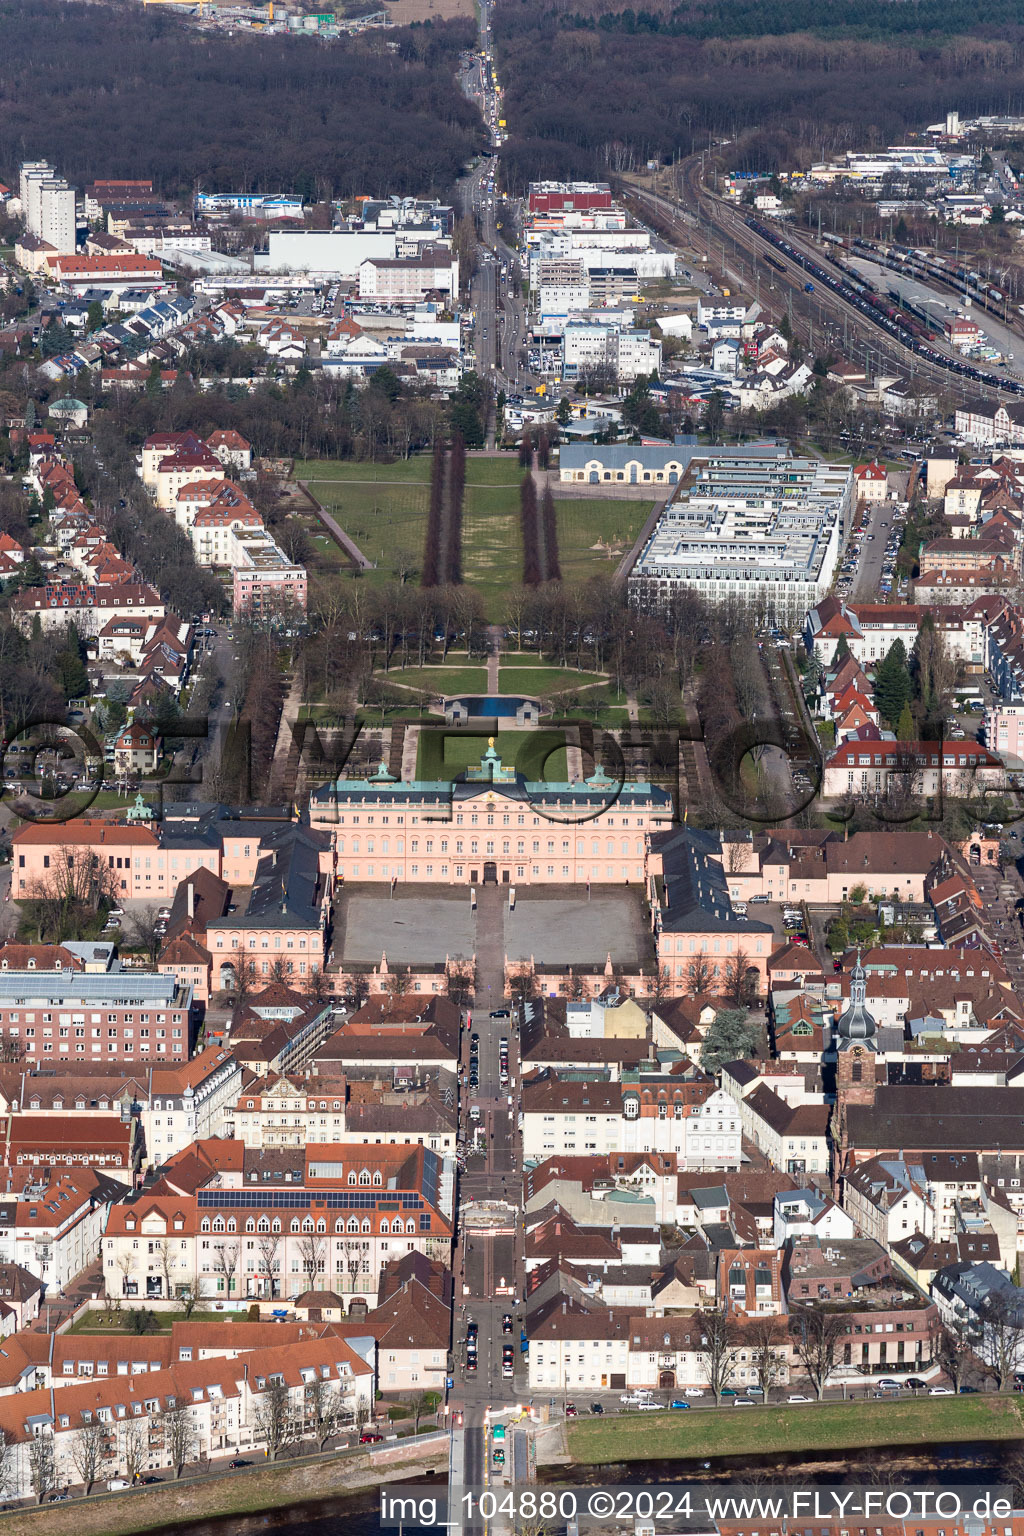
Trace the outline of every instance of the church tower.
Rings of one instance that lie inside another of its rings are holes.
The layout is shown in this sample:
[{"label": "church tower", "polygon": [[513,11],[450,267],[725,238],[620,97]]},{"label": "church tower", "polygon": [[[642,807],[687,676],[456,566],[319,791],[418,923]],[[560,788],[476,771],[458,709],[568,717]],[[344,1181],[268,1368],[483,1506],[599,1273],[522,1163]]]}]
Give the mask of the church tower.
[{"label": "church tower", "polygon": [[866,1008],[866,976],[858,950],[857,962],[851,974],[850,1003],[836,1025],[837,1062],[836,1069],[836,1101],[831,1123],[833,1193],[836,1199],[840,1199],[841,1181],[845,1169],[848,1147],[847,1113],[850,1105],[872,1105],[875,1101],[877,1081],[877,1023]]}]

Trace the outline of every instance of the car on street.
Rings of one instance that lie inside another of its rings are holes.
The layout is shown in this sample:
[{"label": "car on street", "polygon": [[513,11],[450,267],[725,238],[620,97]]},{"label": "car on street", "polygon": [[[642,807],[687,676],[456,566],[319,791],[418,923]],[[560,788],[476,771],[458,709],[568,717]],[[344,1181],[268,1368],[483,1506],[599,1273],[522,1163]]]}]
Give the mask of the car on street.
[{"label": "car on street", "polygon": [[504,1314],[502,1318],[502,1333],[511,1333],[513,1330],[513,1320],[511,1314]]},{"label": "car on street", "polygon": [[689,1410],[691,1406],[690,1403],[682,1399],[676,1399],[671,1402],[670,1407],[674,1410]]},{"label": "car on street", "polygon": [[877,1388],[891,1391],[901,1389],[902,1384],[899,1380],[889,1377],[878,1378],[876,1385]]},{"label": "car on street", "polygon": [[790,1394],[787,1398],[787,1403],[808,1403],[813,1400],[808,1396],[803,1394]]},{"label": "car on street", "polygon": [[250,1460],[243,1458],[235,1458],[228,1462],[229,1468],[234,1469],[247,1467],[253,1465]]},{"label": "car on street", "polygon": [[929,1395],[933,1396],[942,1395],[955,1395],[953,1388],[945,1386],[936,1386],[929,1389]]}]

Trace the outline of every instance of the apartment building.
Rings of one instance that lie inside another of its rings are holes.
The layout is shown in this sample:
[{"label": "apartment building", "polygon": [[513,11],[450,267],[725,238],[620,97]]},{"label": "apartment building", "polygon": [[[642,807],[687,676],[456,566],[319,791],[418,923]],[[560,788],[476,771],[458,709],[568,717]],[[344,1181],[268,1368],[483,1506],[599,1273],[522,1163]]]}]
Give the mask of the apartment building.
[{"label": "apartment building", "polygon": [[80,1481],[75,1452],[83,1429],[98,1424],[104,1429],[99,1458],[100,1477],[131,1477],[135,1471],[162,1472],[233,1451],[269,1453],[260,1429],[261,1407],[267,1391],[277,1386],[285,1388],[286,1443],[314,1433],[326,1402],[332,1404],[339,1425],[359,1423],[371,1415],[375,1388],[375,1371],[349,1342],[333,1337],[301,1340],[240,1353],[193,1358],[193,1348],[185,1347],[184,1357],[162,1369],[96,1377],[73,1385],[35,1387],[0,1398],[0,1428],[11,1451],[9,1491],[17,1498],[33,1495],[33,1441],[52,1440],[53,1488]]},{"label": "apartment building", "polygon": [[522,1102],[524,1157],[528,1162],[580,1156],[608,1158],[618,1154],[660,1154],[674,1157],[679,1168],[737,1168],[741,1160],[741,1123],[734,1102],[707,1077],[689,1082],[664,1076],[626,1072],[618,1082],[581,1080],[550,1071],[523,1080]]},{"label": "apartment building", "polygon": [[418,302],[430,294],[439,294],[451,298],[459,296],[459,262],[449,245],[424,244],[415,256],[386,258],[370,256],[360,264],[358,272],[360,297],[401,303]]},{"label": "apartment building", "polygon": [[56,255],[73,255],[77,244],[76,197],[74,189],[45,161],[24,163],[20,169],[19,187],[23,216],[29,233],[50,246]]},{"label": "apartment building", "polygon": [[58,1294],[96,1258],[111,1203],[123,1197],[131,1178],[127,1170],[120,1181],[103,1172],[84,1167],[58,1172],[48,1170],[11,1172],[9,1192],[0,1196],[0,1263],[16,1264],[41,1281],[49,1294]]},{"label": "apartment building", "polygon": [[11,598],[12,617],[23,633],[29,634],[37,617],[44,631],[63,629],[73,622],[84,639],[96,635],[113,619],[128,614],[142,618],[163,619],[167,610],[155,588],[139,583],[131,583],[97,586],[68,582],[59,582],[25,589]]},{"label": "apartment building", "polygon": [[930,741],[895,742],[872,740],[849,740],[838,747],[826,761],[822,781],[822,792],[826,797],[885,796],[895,787],[916,797],[946,794],[962,799],[1006,786],[1006,769],[999,756],[971,741],[938,743]]},{"label": "apartment building", "polygon": [[453,1226],[453,1176],[449,1161],[422,1147],[325,1143],[309,1150],[299,1161],[300,1183],[199,1188],[194,1195],[152,1192],[111,1210],[103,1240],[104,1283],[108,1297],[136,1296],[166,1302],[188,1289],[221,1309],[243,1298],[276,1297],[311,1289],[334,1291],[348,1302],[357,1297],[372,1304],[384,1266],[414,1252],[446,1264],[450,1261]]},{"label": "apartment building", "polygon": [[72,971],[51,972],[6,970],[0,973],[0,1028],[32,1065],[118,1059],[183,1061],[188,1059],[193,1024],[191,987],[179,984],[174,976],[117,969],[99,975]]},{"label": "apartment building", "polygon": [[243,529],[234,533],[234,561],[232,565],[232,601],[234,614],[258,617],[277,616],[283,619],[304,614],[307,606],[307,575],[306,568],[291,561],[265,530]]}]

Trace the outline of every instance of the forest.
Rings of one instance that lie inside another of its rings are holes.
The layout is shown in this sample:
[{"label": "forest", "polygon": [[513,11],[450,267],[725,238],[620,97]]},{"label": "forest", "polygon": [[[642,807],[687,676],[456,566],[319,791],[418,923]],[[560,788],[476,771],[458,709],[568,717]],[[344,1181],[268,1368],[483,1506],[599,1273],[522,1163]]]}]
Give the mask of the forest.
[{"label": "forest", "polygon": [[866,149],[901,140],[907,132],[940,119],[954,106],[965,117],[986,112],[1020,111],[1024,105],[1024,24],[1019,5],[1003,0],[982,10],[975,0],[913,0],[900,6],[855,0],[825,8],[800,0],[784,7],[763,0],[625,9],[597,0],[591,12],[559,9],[551,0],[506,0],[496,11],[495,32],[511,137],[502,152],[506,188],[515,195],[538,177],[593,176],[643,168],[648,159],[670,160],[721,139],[718,153],[731,169],[799,168],[851,148]]},{"label": "forest", "polygon": [[458,90],[454,77],[459,50],[473,42],[473,22],[455,20],[357,37],[325,46],[307,38],[203,35],[166,10],[125,5],[47,4],[42,0],[5,0],[0,9],[0,161],[8,181],[23,159],[50,158],[68,179],[80,186],[98,177],[151,177],[164,195],[188,197],[196,190],[298,191],[311,200],[358,195],[444,193],[484,139],[479,113]]}]

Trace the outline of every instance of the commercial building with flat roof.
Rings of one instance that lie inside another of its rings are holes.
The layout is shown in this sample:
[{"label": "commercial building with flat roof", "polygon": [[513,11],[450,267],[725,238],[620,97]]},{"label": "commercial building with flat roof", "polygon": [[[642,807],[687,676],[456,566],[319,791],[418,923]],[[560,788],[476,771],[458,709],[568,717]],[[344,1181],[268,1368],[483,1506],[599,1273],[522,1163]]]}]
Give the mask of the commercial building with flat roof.
[{"label": "commercial building with flat roof", "polygon": [[630,599],[636,606],[654,610],[665,605],[681,587],[693,589],[711,603],[736,603],[762,617],[795,627],[830,588],[848,528],[854,499],[851,467],[795,458],[786,446],[759,444],[740,448],[680,450],[685,463],[674,494],[656,523],[629,576]]}]

